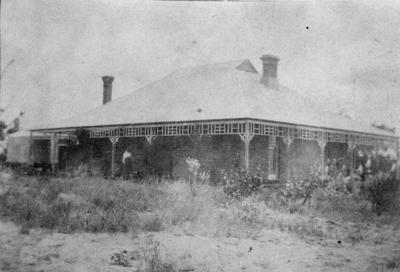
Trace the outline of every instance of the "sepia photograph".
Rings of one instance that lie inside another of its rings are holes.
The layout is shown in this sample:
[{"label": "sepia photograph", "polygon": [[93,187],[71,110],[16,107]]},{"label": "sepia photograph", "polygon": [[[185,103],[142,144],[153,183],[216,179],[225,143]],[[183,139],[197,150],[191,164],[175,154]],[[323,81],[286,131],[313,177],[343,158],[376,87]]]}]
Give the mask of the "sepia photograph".
[{"label": "sepia photograph", "polygon": [[0,0],[0,271],[31,272],[264,272],[400,272],[400,2],[371,0],[338,1],[282,0],[169,1],[105,0]]}]

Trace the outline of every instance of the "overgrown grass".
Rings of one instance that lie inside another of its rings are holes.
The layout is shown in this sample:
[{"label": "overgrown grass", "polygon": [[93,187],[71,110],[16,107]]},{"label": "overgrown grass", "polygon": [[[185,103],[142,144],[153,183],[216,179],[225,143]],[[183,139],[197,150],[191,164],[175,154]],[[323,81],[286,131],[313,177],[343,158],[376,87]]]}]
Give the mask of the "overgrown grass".
[{"label": "overgrown grass", "polygon": [[165,262],[161,257],[160,249],[159,247],[159,243],[148,237],[144,237],[143,239],[139,239],[140,246],[140,250],[144,260],[145,267],[144,272],[173,272],[177,271],[174,264],[169,262]]},{"label": "overgrown grass", "polygon": [[[365,198],[349,194],[331,194],[323,188],[316,189],[310,198],[304,205],[301,199],[289,200],[279,193],[279,188],[264,190],[250,196],[240,198],[229,196],[222,186],[203,184],[193,184],[183,181],[144,182],[139,184],[123,180],[110,180],[92,177],[72,178],[56,178],[15,176],[8,184],[7,190],[0,195],[0,213],[2,217],[13,221],[22,226],[22,231],[27,233],[30,228],[45,228],[68,233],[73,232],[97,232],[156,231],[177,227],[189,232],[207,236],[216,236],[255,237],[261,230],[274,229],[289,232],[299,235],[335,239],[339,238],[362,239],[353,235],[342,224],[345,220],[358,222],[376,220],[373,204]],[[393,223],[395,219],[383,215],[379,222],[384,223]]]},{"label": "overgrown grass", "polygon": [[159,231],[170,225],[178,225],[190,221],[195,221],[202,213],[206,213],[226,196],[221,190],[209,185],[191,185],[182,181],[170,182],[166,181],[158,183],[152,182],[139,184],[122,180],[110,180],[90,177],[69,179],[65,178],[52,178],[42,177],[38,178],[15,176],[5,192],[0,195],[0,213],[3,218],[7,218],[21,225],[26,229],[39,227],[58,230],[64,232],[86,231],[91,232],[125,232],[130,230]]}]

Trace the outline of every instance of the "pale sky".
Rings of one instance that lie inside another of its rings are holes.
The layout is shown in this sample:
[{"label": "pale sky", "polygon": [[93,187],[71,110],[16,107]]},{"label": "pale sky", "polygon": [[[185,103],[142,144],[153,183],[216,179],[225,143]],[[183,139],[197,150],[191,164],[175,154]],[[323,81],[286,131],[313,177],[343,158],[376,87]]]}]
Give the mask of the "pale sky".
[{"label": "pale sky", "polygon": [[[102,103],[102,75],[114,75],[113,98],[125,95],[180,68],[210,63],[248,58],[260,72],[261,64],[259,57],[263,54],[274,54],[281,59],[278,72],[280,83],[336,111],[343,109],[356,119],[366,122],[383,122],[400,130],[400,5],[393,1],[330,1],[271,1],[267,3],[199,2],[102,1],[54,0],[2,0],[1,13],[2,54],[1,105],[7,108],[9,115],[20,110],[26,111],[22,124],[26,128],[45,122],[67,118],[92,109]],[[3,69],[10,60],[15,60],[7,70]]]}]

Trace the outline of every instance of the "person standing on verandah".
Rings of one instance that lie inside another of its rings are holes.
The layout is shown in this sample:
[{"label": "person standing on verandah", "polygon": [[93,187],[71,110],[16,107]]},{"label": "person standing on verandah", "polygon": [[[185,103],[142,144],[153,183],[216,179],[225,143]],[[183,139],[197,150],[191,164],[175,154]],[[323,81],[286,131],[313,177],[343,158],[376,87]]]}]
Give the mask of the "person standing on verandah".
[{"label": "person standing on verandah", "polygon": [[132,153],[127,149],[126,149],[123,154],[122,159],[122,171],[123,177],[125,180],[129,179],[132,173]]}]

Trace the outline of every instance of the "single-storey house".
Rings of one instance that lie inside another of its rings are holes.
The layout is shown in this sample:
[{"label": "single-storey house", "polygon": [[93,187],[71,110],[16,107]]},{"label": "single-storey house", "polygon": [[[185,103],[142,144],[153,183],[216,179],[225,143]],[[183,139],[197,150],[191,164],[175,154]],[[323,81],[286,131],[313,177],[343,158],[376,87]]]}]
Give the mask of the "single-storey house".
[{"label": "single-storey house", "polygon": [[79,129],[87,130],[96,153],[94,157],[106,159],[109,166],[107,171],[114,177],[124,149],[130,148],[135,157],[135,165],[143,169],[147,167],[167,175],[178,176],[182,160],[188,156],[198,159],[201,165],[201,170],[211,172],[223,169],[242,168],[252,172],[259,172],[267,180],[284,180],[295,167],[307,167],[316,162],[323,166],[328,158],[336,158],[344,164],[348,164],[350,173],[354,170],[354,150],[360,147],[368,149],[383,147],[398,150],[398,137],[394,134],[329,111],[292,90],[281,85],[278,79],[278,58],[271,55],[262,55],[261,60],[262,68],[260,73],[248,59],[206,65],[178,70],[161,79],[118,99],[111,100],[113,76],[103,76],[103,104],[84,114],[46,126],[33,128],[31,132],[39,132],[51,135],[51,162],[56,170],[58,159],[56,153],[58,137],[73,134]]}]

